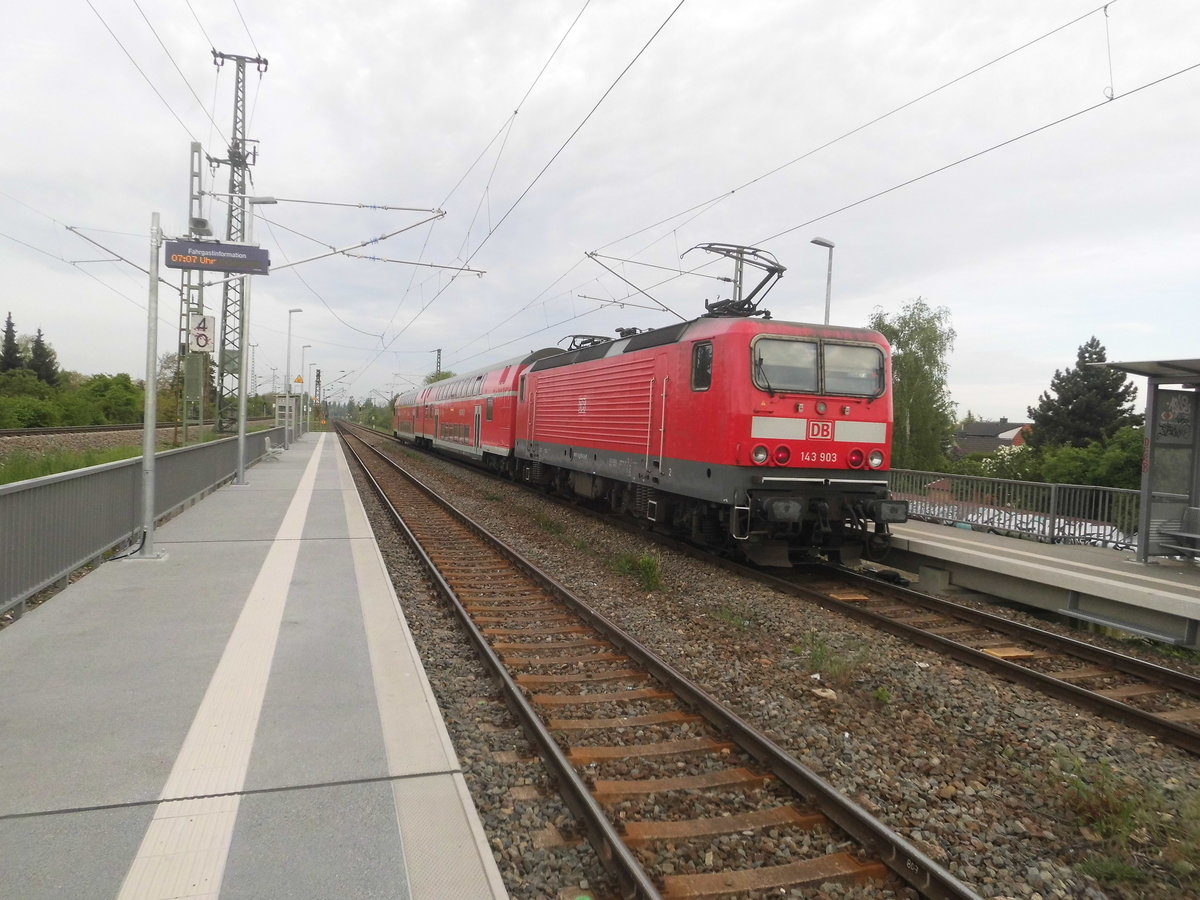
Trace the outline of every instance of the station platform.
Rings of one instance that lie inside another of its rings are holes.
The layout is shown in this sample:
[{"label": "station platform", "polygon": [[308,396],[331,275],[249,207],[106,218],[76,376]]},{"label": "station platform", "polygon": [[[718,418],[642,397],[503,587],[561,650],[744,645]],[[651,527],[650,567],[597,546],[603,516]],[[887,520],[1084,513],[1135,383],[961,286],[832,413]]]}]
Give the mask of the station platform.
[{"label": "station platform", "polygon": [[940,524],[913,521],[891,527],[894,547],[880,565],[895,566],[920,575],[920,590],[940,594],[952,586],[982,592],[1084,622],[1114,628],[1174,644],[1200,649],[1200,565],[1190,560],[1158,559],[1147,565],[1137,561],[1135,551],[1080,545],[1042,543]]},{"label": "station platform", "polygon": [[505,889],[341,450],[334,435],[309,433],[279,457],[248,469],[245,485],[226,485],[158,529],[153,543],[161,558],[109,561],[0,633],[0,896],[24,898],[391,898],[504,897]]}]

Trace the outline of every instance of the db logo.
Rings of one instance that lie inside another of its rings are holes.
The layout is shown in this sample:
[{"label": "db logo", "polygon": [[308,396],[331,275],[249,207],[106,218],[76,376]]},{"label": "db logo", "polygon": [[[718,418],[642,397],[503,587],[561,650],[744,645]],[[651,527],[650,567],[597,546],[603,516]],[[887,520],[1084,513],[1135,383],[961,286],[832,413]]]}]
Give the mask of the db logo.
[{"label": "db logo", "polygon": [[833,423],[828,421],[820,420],[810,420],[808,428],[808,439],[813,440],[833,440]]}]

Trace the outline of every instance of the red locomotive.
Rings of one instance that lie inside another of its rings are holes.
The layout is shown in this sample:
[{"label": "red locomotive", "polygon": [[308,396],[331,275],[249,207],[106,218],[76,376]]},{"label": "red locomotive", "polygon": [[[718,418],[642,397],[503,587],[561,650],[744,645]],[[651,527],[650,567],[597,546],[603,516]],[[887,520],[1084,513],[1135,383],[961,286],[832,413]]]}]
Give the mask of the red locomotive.
[{"label": "red locomotive", "polygon": [[754,296],[783,269],[760,251],[728,245],[704,245],[739,262],[766,268],[769,276],[743,301],[737,280],[734,299],[708,305],[706,316],[655,330],[579,340],[567,351],[551,348],[408,392],[397,399],[395,433],[399,438],[479,461],[504,474],[608,505],[725,552],[734,552],[765,565],[789,565],[817,552],[849,562],[865,546],[872,554],[887,546],[887,524],[907,520],[907,503],[888,498],[892,416],[890,353],[884,336],[867,329],[755,320]]}]

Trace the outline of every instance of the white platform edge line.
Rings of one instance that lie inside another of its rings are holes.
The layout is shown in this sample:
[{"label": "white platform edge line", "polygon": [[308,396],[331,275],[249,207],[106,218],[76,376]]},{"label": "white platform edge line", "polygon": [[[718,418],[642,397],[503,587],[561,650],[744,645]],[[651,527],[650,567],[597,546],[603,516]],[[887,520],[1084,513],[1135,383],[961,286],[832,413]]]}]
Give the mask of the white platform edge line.
[{"label": "white platform edge line", "polygon": [[[120,900],[146,900],[219,893],[240,803],[237,793],[243,789],[283,613],[312,496],[325,435],[321,436],[305,469],[275,537],[251,589],[162,792],[160,802],[119,892]],[[229,796],[173,801],[171,797],[219,793]]]}]

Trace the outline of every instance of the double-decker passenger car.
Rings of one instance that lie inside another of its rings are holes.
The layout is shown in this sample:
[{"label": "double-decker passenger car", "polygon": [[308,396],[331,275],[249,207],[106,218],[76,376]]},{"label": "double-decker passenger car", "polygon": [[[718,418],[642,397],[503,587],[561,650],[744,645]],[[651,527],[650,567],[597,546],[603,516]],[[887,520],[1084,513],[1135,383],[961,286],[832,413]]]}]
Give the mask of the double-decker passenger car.
[{"label": "double-decker passenger car", "polygon": [[532,363],[548,355],[556,355],[562,352],[559,348],[549,348],[407,391],[395,399],[394,433],[397,438],[422,448],[433,449],[483,464],[497,471],[508,473],[513,472],[513,452],[518,380]]}]

